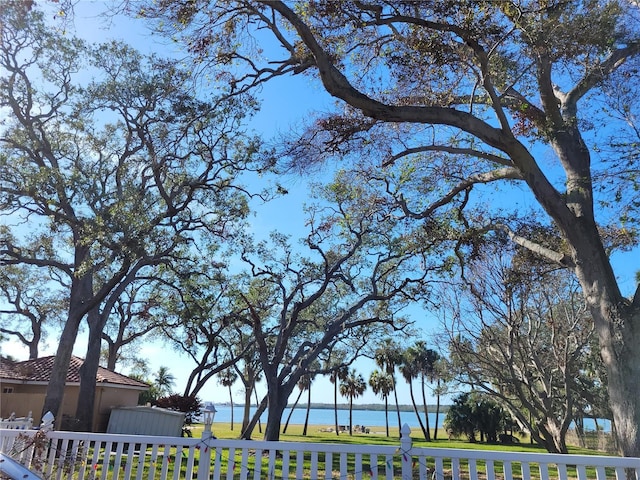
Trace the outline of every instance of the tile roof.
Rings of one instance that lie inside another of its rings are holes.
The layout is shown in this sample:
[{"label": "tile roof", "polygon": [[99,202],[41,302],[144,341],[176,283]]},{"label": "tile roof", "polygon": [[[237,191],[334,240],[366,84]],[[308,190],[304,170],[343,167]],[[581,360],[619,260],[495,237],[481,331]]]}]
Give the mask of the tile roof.
[{"label": "tile roof", "polygon": [[[26,382],[48,382],[50,378],[50,373],[52,369],[55,357],[50,356],[36,359],[19,362],[12,361],[5,358],[0,358],[0,380],[16,380]],[[102,367],[98,367],[96,381],[101,384],[105,383],[142,389],[147,389],[149,385],[134,379],[118,373],[110,371]],[[79,383],[80,379],[79,370],[85,360],[78,357],[72,356],[70,362],[69,368],[66,379],[66,383]]]}]

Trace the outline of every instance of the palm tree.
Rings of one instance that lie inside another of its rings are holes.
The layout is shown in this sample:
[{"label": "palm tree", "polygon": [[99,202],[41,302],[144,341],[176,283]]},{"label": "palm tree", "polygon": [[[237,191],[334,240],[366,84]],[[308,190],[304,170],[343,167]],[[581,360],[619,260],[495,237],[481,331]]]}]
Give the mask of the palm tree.
[{"label": "palm tree", "polygon": [[[436,397],[436,402],[435,423],[433,433],[433,440],[437,439],[439,417],[440,411],[440,404],[441,396],[446,393],[447,389],[445,372],[447,371],[446,364],[446,360],[436,353],[437,357],[436,361],[434,363],[433,374],[435,378],[436,385],[434,389],[434,393]],[[433,383],[433,377],[430,381]]]},{"label": "palm tree", "polygon": [[231,413],[231,432],[234,428],[234,408],[232,391],[232,387],[235,382],[238,378],[238,376],[236,372],[229,368],[219,373],[218,376],[219,376],[218,383],[223,386],[228,388],[230,401]]},{"label": "palm tree", "polygon": [[289,422],[294,411],[297,406],[302,395],[305,390],[310,390],[311,378],[307,375],[303,375],[299,380],[297,384],[299,389],[299,393],[287,417],[282,433],[285,434],[288,428]]},{"label": "palm tree", "polygon": [[413,353],[411,349],[407,349],[404,353],[403,357],[403,361],[399,368],[402,375],[405,380],[409,385],[410,395],[414,412],[422,429],[425,440],[430,441],[430,437],[428,429],[426,429],[419,413],[415,399],[413,388],[413,380],[419,377],[420,375],[419,365],[415,361]]},{"label": "palm tree", "polygon": [[337,407],[338,403],[338,392],[339,382],[344,381],[348,375],[348,367],[344,362],[344,354],[340,352],[336,356],[329,358],[326,362],[325,367],[329,372],[329,380],[334,386],[334,412],[335,432],[339,437],[338,415],[338,411]]},{"label": "palm tree", "polygon": [[[439,354],[434,350],[428,348],[425,341],[420,340],[408,349],[408,354],[412,359],[411,361],[416,364],[419,371],[421,382],[422,397],[424,414],[426,423],[427,436],[430,436],[430,429],[425,390],[425,385],[426,381],[433,382],[439,379],[437,365],[440,358]],[[439,413],[439,396],[436,417],[436,422],[433,439],[437,437],[437,420]],[[430,438],[424,437],[428,440]]]},{"label": "palm tree", "polygon": [[389,437],[388,405],[388,397],[393,389],[393,381],[390,375],[384,372],[378,371],[377,369],[372,372],[369,380],[369,384],[372,388],[373,392],[383,398],[385,405],[386,436]]},{"label": "palm tree", "polygon": [[367,385],[362,375],[358,374],[353,368],[344,380],[340,384],[340,393],[341,395],[349,398],[349,435],[352,435],[352,413],[353,399],[359,397],[365,392]]},{"label": "palm tree", "polygon": [[155,375],[154,384],[155,388],[156,387],[159,397],[164,397],[170,395],[172,391],[172,388],[175,384],[175,376],[170,373],[167,367],[161,365]]},{"label": "palm tree", "polygon": [[398,431],[401,432],[401,421],[395,378],[395,370],[396,366],[400,365],[402,361],[402,356],[400,346],[390,338],[386,338],[382,342],[381,346],[376,349],[374,353],[374,361],[383,371],[391,376],[393,383],[393,388],[398,424]]},{"label": "palm tree", "polygon": [[[316,375],[315,373],[312,373],[305,375],[308,379],[307,392],[307,402],[305,418],[302,435],[305,436],[307,435],[308,424],[309,420],[311,400],[311,386]],[[316,363],[316,367],[320,365]]]}]

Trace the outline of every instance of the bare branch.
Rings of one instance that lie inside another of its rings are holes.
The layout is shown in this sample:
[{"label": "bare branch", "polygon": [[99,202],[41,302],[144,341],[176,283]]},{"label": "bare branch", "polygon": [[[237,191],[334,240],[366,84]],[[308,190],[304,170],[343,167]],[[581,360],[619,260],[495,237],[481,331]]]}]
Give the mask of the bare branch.
[{"label": "bare branch", "polygon": [[576,112],[578,102],[589,90],[609,76],[613,72],[623,65],[627,59],[636,56],[640,53],[640,42],[634,42],[623,48],[616,49],[604,60],[590,69],[585,76],[578,81],[575,85],[565,96],[560,98],[564,107],[569,113],[569,115],[574,116]]},{"label": "bare branch", "polygon": [[501,157],[497,155],[469,148],[461,148],[444,145],[429,145],[420,147],[408,148],[391,156],[383,162],[382,167],[388,167],[395,163],[398,159],[418,153],[427,152],[442,152],[459,155],[481,158],[502,165],[509,167],[512,167],[512,162],[507,158]]},{"label": "bare branch", "polygon": [[518,235],[507,226],[503,224],[496,224],[485,227],[485,231],[498,230],[506,233],[513,242],[547,259],[564,267],[570,268],[574,268],[575,264],[572,258],[567,254],[557,252],[532,241],[524,237]]},{"label": "bare branch", "polygon": [[466,191],[471,188],[476,184],[490,183],[496,181],[508,179],[515,180],[523,180],[519,170],[513,168],[505,168],[482,173],[471,176],[460,182],[445,195],[441,197],[426,208],[419,212],[415,212],[411,211],[405,198],[401,195],[397,202],[406,216],[417,219],[427,218],[433,214],[437,209],[448,204],[459,194]]}]

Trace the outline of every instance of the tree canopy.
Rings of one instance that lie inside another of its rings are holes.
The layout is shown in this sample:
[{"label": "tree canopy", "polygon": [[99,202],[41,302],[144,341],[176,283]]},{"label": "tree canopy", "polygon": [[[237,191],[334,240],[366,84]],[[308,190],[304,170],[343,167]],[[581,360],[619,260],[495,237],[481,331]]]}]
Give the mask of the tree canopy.
[{"label": "tree canopy", "polygon": [[[312,212],[304,245],[314,258],[295,257],[288,238],[274,234],[273,244],[238,241],[248,270],[232,288],[233,316],[197,317],[174,337],[177,343],[188,345],[190,329],[216,337],[190,351],[200,366],[188,388],[200,387],[204,369],[225,369],[238,360],[259,358],[275,414],[313,361],[339,344],[363,340],[366,326],[381,321],[394,328],[401,302],[429,298],[429,274],[458,272],[467,279],[484,242],[502,242],[505,237],[537,257],[568,271],[579,281],[598,339],[620,453],[640,456],[640,289],[632,296],[616,274],[611,255],[638,246],[638,190],[638,7],[634,2],[585,0],[463,1],[303,1],[128,0],[123,6],[184,45],[194,57],[189,69],[171,59],[142,55],[122,43],[90,45],[48,27],[30,1],[11,3],[0,12],[0,110],[9,114],[0,129],[1,266],[14,268],[17,276],[39,271],[47,284],[68,297],[67,313],[45,407],[57,412],[71,349],[82,320],[88,321],[89,339],[81,389],[89,399],[104,328],[128,287],[151,279],[174,291],[187,285],[196,298],[175,296],[171,313],[182,320],[195,307],[205,313],[215,311],[217,291],[203,292],[185,280],[194,271],[208,273],[196,256],[216,258],[216,242],[229,238],[247,211],[247,191],[237,184],[237,175],[250,168],[262,173],[278,158],[278,165],[306,172],[330,160],[341,161],[338,179],[324,190],[329,209]],[[262,85],[282,75],[312,75],[338,100],[335,110],[306,117],[302,130],[292,132],[264,165],[254,163],[259,143],[243,134],[242,125]],[[227,342],[227,358],[207,355],[229,334],[255,335],[256,351]],[[194,72],[206,74],[206,88],[194,89]],[[276,436],[274,419],[267,434]],[[34,342],[39,322],[32,323]]]}]

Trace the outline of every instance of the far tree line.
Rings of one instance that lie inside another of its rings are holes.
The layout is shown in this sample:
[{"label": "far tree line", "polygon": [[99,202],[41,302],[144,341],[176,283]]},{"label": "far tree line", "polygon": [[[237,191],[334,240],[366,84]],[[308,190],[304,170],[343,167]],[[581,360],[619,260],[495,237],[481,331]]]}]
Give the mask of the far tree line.
[{"label": "far tree line", "polygon": [[[193,2],[186,11],[182,2],[140,2],[135,15],[185,45],[199,72],[184,62],[141,53],[121,42],[90,44],[69,34],[33,2],[10,2],[0,13],[0,109],[5,117],[0,127],[0,287],[3,298],[1,335],[22,342],[35,358],[46,338],[60,338],[43,411],[59,412],[70,358],[81,328],[88,334],[76,415],[78,428],[88,430],[93,409],[96,373],[102,357],[111,370],[137,360],[131,350],[143,339],[157,338],[191,359],[194,365],[181,396],[196,400],[203,387],[218,376],[238,377],[248,406],[255,401],[257,381],[267,386],[254,417],[244,416],[240,437],[249,438],[266,410],[265,439],[278,440],[286,406],[296,389],[317,375],[328,375],[342,395],[353,400],[368,382],[351,368],[358,357],[374,358],[379,368],[375,382],[382,398],[397,394],[397,380],[444,381],[490,395],[548,451],[565,451],[568,425],[587,416],[611,418],[621,454],[640,453],[639,314],[640,293],[624,298],[611,263],[611,253],[637,246],[637,148],[635,66],[640,49],[630,4],[619,2],[560,2],[548,8],[533,2],[340,4],[318,2],[293,9],[283,2]],[[306,72],[318,76],[327,92],[342,101],[340,110],[316,118],[300,132],[274,144],[248,130],[248,121],[259,106],[258,87],[276,77]],[[310,187],[304,236],[298,239],[276,229],[269,237],[252,235],[251,218],[258,205],[286,194],[285,171],[309,172],[332,160],[340,166]],[[431,374],[420,366],[416,317],[406,312],[417,307],[440,318],[441,327],[432,341],[445,368]],[[256,26],[273,35],[285,57],[263,70],[251,37]],[[528,208],[511,201],[514,194],[531,196]],[[393,356],[413,348],[413,361],[404,363]],[[213,11],[221,23],[210,24],[198,12]],[[612,120],[620,127],[611,138],[604,127]],[[428,440],[432,430],[425,415],[422,430]],[[412,404],[420,410],[410,381]],[[558,164],[546,169],[547,155]],[[205,72],[210,84],[193,74]]]}]

